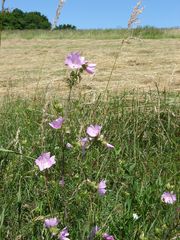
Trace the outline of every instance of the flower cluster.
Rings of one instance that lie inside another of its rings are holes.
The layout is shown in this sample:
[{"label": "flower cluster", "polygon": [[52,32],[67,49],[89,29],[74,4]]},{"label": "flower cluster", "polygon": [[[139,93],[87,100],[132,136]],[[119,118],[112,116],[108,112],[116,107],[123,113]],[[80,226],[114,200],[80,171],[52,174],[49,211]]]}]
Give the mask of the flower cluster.
[{"label": "flower cluster", "polygon": [[[59,225],[59,221],[56,217],[54,218],[45,219],[44,224],[45,227],[51,230],[52,234],[55,235],[56,235],[56,233],[60,230],[57,227],[58,223]],[[71,240],[68,238],[69,234],[66,226],[65,228],[61,230],[58,236],[58,239],[61,240]]]},{"label": "flower cluster", "polygon": [[95,72],[95,70],[96,64],[90,63],[82,56],[77,52],[72,52],[66,57],[65,61],[65,65],[69,67],[71,70],[69,78],[67,80],[68,85],[71,90],[73,86],[74,86],[81,81],[82,77],[81,78],[81,74],[84,70],[89,74],[94,74]]},{"label": "flower cluster", "polygon": [[[65,63],[72,71],[70,77],[70,81],[76,81],[77,79],[84,70],[90,74],[93,74],[95,71],[95,64],[91,64],[86,61],[84,57],[83,57],[78,53],[71,53],[66,57]],[[82,155],[84,159],[86,148],[92,144],[90,143],[95,143],[98,141],[105,145],[108,149],[113,149],[114,147],[113,145],[105,141],[103,135],[101,135],[102,126],[97,124],[93,125],[92,124],[86,128],[86,137],[80,139],[79,141],[82,149]],[[50,230],[53,235],[57,235],[59,240],[69,240],[69,233],[66,226],[60,231],[58,228],[59,220],[55,217],[53,218],[49,218],[45,219],[44,223],[44,227]],[[50,168],[56,164],[55,156],[51,156],[51,152],[44,152],[35,160],[35,164],[38,166],[40,171],[42,171]],[[89,183],[97,191],[100,196],[104,196],[107,192],[106,187],[106,180],[101,180],[98,184],[87,179],[85,182]],[[94,239],[96,234],[100,232],[101,236],[104,240],[115,240],[114,236],[107,233],[101,233],[99,227],[95,226],[91,231],[88,239]],[[176,200],[176,194],[173,194],[173,192],[164,192],[161,197],[161,201],[167,204],[173,204]],[[65,120],[62,116],[49,123],[50,127],[57,130],[62,128],[63,132],[63,125]],[[62,141],[64,149],[70,149],[74,148],[71,143]],[[62,177],[59,183],[60,187],[65,187],[64,176],[62,173]],[[139,216],[134,212],[132,216],[134,220],[138,220]]]},{"label": "flower cluster", "polygon": [[112,149],[115,147],[111,144],[107,143],[104,139],[103,135],[101,135],[101,132],[102,126],[95,124],[97,125],[91,125],[88,127],[87,128],[86,132],[88,136],[90,141],[92,141],[97,140],[102,142],[107,148]]},{"label": "flower cluster", "polygon": [[66,57],[65,61],[65,65],[66,65],[71,69],[85,70],[86,72],[90,74],[94,74],[95,72],[95,70],[96,64],[88,63],[88,61],[86,61],[84,57],[80,56],[81,55],[77,52],[73,52],[71,53]]}]

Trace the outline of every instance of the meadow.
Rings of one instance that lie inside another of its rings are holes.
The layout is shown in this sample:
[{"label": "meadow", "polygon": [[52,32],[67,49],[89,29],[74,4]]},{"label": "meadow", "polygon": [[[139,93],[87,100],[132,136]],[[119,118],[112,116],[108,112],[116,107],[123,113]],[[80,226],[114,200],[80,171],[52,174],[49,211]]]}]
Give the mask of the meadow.
[{"label": "meadow", "polygon": [[[179,146],[180,142],[179,131],[179,114],[180,56],[178,30],[157,30],[156,34],[142,32],[135,34],[126,30],[102,31],[51,32],[39,31],[15,31],[2,33],[1,53],[0,64],[1,68],[0,81],[0,112],[1,116],[0,133],[0,239],[25,240],[49,239],[72,240],[172,240],[180,238],[179,213]],[[96,63],[96,70],[95,75],[88,73],[86,65],[75,73],[64,64],[65,57],[71,52],[78,52],[92,63]],[[56,163],[52,162],[42,170],[36,162],[45,157],[41,155],[48,152],[54,156]],[[54,119],[63,120],[57,128]],[[54,226],[50,226],[49,222],[52,217],[55,222]],[[172,195],[168,199],[164,196],[168,193]]]},{"label": "meadow", "polygon": [[[1,68],[0,83],[0,95],[1,97],[7,94],[18,96],[27,96],[31,97],[32,93],[40,91],[47,92],[47,85],[49,95],[58,96],[67,95],[68,90],[64,78],[67,72],[64,66],[64,60],[66,55],[70,52],[78,51],[89,59],[97,64],[96,75],[92,78],[85,75],[84,80],[78,87],[75,92],[79,91],[89,95],[95,95],[105,90],[108,81],[108,89],[118,93],[125,90],[140,89],[146,91],[150,89],[156,89],[156,83],[161,90],[166,89],[177,92],[180,88],[180,57],[179,38],[168,38],[158,39],[158,34],[155,39],[151,39],[151,34],[148,39],[134,37],[124,38],[125,42],[121,38],[125,37],[120,31],[114,30],[108,31],[100,30],[91,35],[91,31],[84,31],[84,34],[79,31],[50,32],[40,31],[11,31],[2,33],[2,42],[0,64]],[[127,34],[132,35],[132,32],[126,30]],[[116,40],[113,35],[120,36]],[[170,34],[172,30],[165,30]],[[178,30],[174,30],[177,36]],[[59,38],[60,34],[64,38]]]}]

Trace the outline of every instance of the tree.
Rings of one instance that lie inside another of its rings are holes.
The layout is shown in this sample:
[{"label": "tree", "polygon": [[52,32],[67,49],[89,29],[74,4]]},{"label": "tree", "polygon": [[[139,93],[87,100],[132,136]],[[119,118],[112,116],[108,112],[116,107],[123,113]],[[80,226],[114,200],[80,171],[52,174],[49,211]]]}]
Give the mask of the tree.
[{"label": "tree", "polygon": [[0,20],[2,24],[2,29],[12,29],[10,30],[17,29],[21,29],[19,30],[28,29],[50,29],[51,27],[51,25],[47,17],[43,15],[39,12],[24,12],[21,10],[16,8],[11,12],[7,10],[1,11],[0,14]]},{"label": "tree", "polygon": [[58,26],[54,29],[57,30],[76,30],[76,26],[69,24],[63,24]]}]

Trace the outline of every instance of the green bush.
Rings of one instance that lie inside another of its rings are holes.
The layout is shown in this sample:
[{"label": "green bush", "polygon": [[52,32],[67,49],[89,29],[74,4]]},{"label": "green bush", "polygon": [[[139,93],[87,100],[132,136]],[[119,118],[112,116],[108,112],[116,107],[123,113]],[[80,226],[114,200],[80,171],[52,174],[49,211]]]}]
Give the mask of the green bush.
[{"label": "green bush", "polygon": [[57,30],[76,30],[76,26],[69,24],[63,24],[58,26],[54,29]]}]

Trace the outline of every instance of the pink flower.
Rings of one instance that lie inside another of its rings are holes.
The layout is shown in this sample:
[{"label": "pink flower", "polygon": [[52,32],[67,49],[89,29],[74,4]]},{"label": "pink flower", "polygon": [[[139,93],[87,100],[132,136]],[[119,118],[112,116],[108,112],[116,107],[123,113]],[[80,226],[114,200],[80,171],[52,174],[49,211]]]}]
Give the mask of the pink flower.
[{"label": "pink flower", "polygon": [[101,196],[105,195],[106,191],[106,182],[107,181],[103,180],[99,182],[101,183],[98,184],[98,192],[100,196]]},{"label": "pink flower", "polygon": [[40,171],[44,171],[42,170],[47,169],[50,168],[53,164],[57,163],[55,161],[55,156],[50,157],[50,152],[45,152],[47,153],[42,153],[35,161],[36,165],[39,167]]},{"label": "pink flower", "polygon": [[96,227],[93,227],[88,237],[88,240],[93,240],[95,238],[96,234],[100,229],[98,226],[94,226]]},{"label": "pink flower", "polygon": [[114,146],[108,143],[106,143],[106,147],[110,149],[114,149]]},{"label": "pink flower", "polygon": [[64,118],[60,117],[58,119],[54,120],[54,121],[49,123],[49,124],[52,128],[57,129],[61,128],[64,121]]},{"label": "pink flower", "polygon": [[115,240],[115,238],[113,236],[106,233],[104,233],[102,237],[106,240]]},{"label": "pink flower", "polygon": [[161,201],[168,204],[173,204],[176,200],[176,194],[174,194],[171,192],[172,193],[168,192],[164,192],[161,197]]},{"label": "pink flower", "polygon": [[44,224],[45,227],[48,228],[54,227],[58,225],[59,222],[57,218],[48,218],[50,219],[45,219]]},{"label": "pink flower", "polygon": [[95,138],[99,136],[100,135],[101,129],[102,127],[98,125],[90,125],[87,129],[87,131],[86,131],[89,136],[93,138]]},{"label": "pink flower", "polygon": [[59,239],[62,240],[69,240],[71,239],[67,238],[69,235],[67,228],[66,226],[60,233],[59,235]]},{"label": "pink flower", "polygon": [[77,52],[72,53],[74,52],[71,53],[66,57],[65,62],[65,66],[66,64],[69,68],[74,69],[81,69],[82,67],[86,62],[84,57],[81,57],[79,53]]},{"label": "pink flower", "polygon": [[96,64],[87,64],[85,68],[86,72],[90,74],[94,74],[95,72],[95,70]]},{"label": "pink flower", "polygon": [[64,187],[65,183],[64,178],[63,178],[59,181],[59,185],[62,187]]},{"label": "pink flower", "polygon": [[67,143],[66,146],[67,149],[72,149],[74,147],[69,143]]},{"label": "pink flower", "polygon": [[86,136],[85,138],[81,138],[80,141],[80,142],[82,149],[82,154],[84,157],[85,153],[86,145],[88,143],[88,139]]},{"label": "pink flower", "polygon": [[81,138],[80,141],[81,146],[84,147],[85,147],[88,142],[88,138],[84,137],[86,138]]}]

